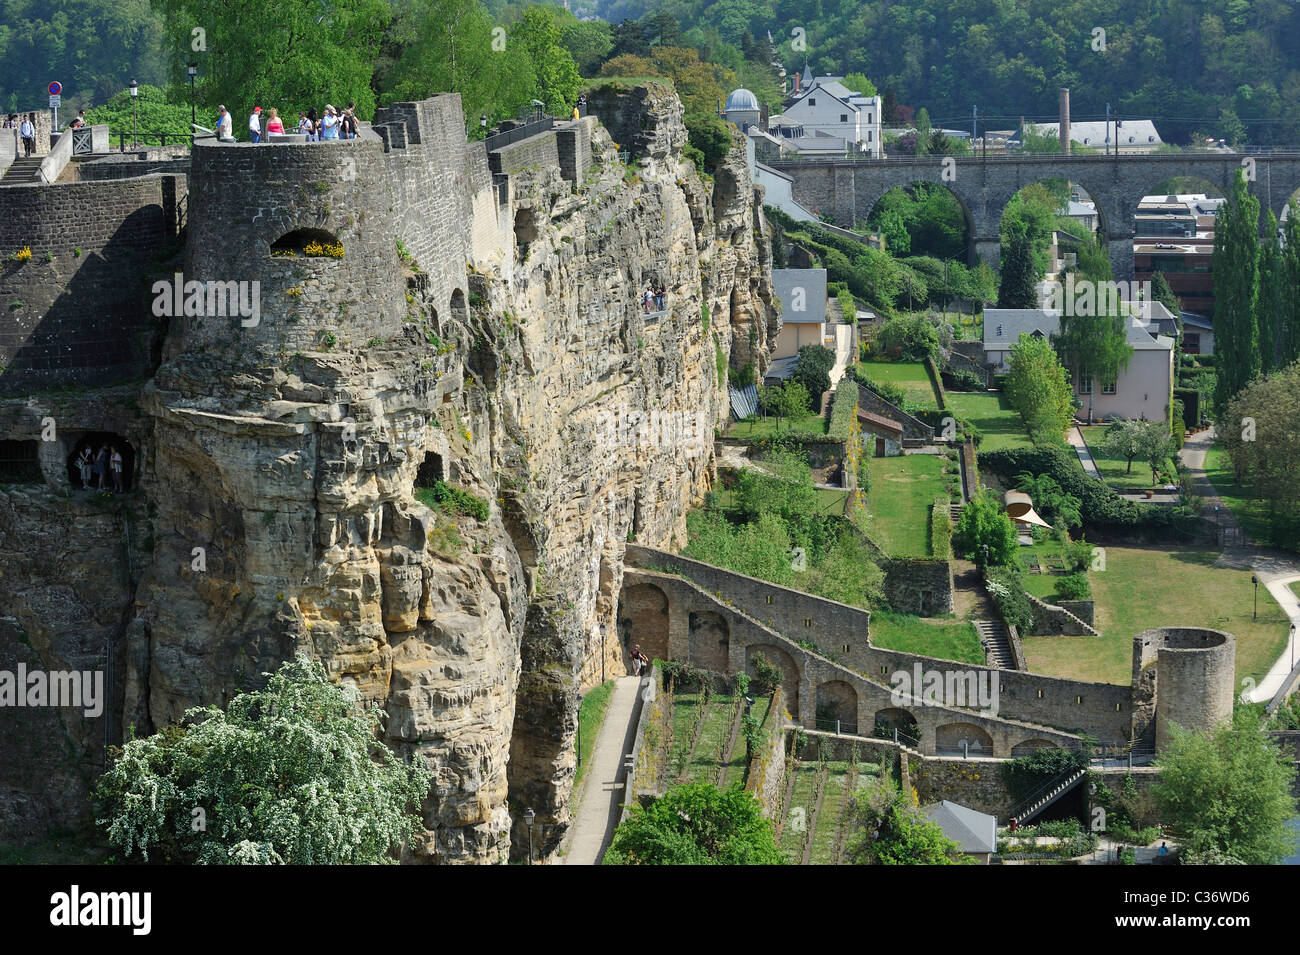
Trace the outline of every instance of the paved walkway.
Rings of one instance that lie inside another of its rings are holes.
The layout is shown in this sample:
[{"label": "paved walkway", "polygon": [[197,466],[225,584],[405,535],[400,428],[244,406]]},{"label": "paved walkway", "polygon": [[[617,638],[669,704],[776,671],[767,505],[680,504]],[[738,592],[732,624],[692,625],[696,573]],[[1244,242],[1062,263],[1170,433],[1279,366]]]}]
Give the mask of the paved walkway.
[{"label": "paved walkway", "polygon": [[621,816],[626,776],[625,755],[631,752],[636,730],[634,718],[642,679],[633,675],[617,679],[586,770],[568,845],[563,861],[564,865],[597,865],[608,845]]},{"label": "paved walkway", "polygon": [[1300,556],[1279,550],[1261,548],[1251,544],[1207,475],[1205,469],[1206,453],[1215,440],[1215,430],[1211,428],[1189,437],[1180,454],[1181,460],[1188,473],[1195,494],[1203,498],[1206,510],[1215,514],[1216,523],[1242,542],[1242,546],[1227,547],[1216,564],[1252,570],[1286,614],[1295,629],[1290,630],[1288,642],[1279,657],[1259,684],[1243,695],[1252,702],[1267,702],[1278,691],[1300,653],[1297,633],[1300,629],[1300,602],[1288,585],[1300,579]]},{"label": "paved walkway", "polygon": [[1077,425],[1071,425],[1066,436],[1068,443],[1075,449],[1081,464],[1086,474],[1098,480],[1102,480],[1099,470],[1091,454]]}]

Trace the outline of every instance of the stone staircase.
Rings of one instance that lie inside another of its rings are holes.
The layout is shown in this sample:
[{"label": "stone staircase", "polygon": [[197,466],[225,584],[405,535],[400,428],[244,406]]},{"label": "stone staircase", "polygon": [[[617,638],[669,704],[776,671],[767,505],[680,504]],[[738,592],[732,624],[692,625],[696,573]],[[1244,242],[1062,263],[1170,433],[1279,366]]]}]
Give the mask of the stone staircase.
[{"label": "stone staircase", "polygon": [[16,158],[13,162],[5,171],[3,181],[7,184],[14,184],[40,181],[40,168],[45,156],[35,156],[28,158]]},{"label": "stone staircase", "polygon": [[1004,624],[999,620],[979,619],[972,621],[979,637],[986,650],[987,665],[997,668],[1013,670],[1017,668],[1008,633]]},{"label": "stone staircase", "polygon": [[957,525],[964,506],[964,502],[962,503],[950,503],[950,517],[954,527]]}]

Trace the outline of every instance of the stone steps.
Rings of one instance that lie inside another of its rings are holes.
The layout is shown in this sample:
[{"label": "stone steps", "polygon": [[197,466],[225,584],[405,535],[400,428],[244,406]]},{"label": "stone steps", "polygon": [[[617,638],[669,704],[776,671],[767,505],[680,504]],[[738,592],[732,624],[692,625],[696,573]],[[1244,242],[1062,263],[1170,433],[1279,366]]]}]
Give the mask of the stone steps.
[{"label": "stone steps", "polygon": [[987,665],[1002,669],[1017,669],[1006,626],[999,620],[973,620],[974,626],[986,651]]},{"label": "stone steps", "polygon": [[17,158],[5,171],[3,180],[9,183],[31,182],[38,180],[42,161],[46,157],[32,157],[30,158]]}]

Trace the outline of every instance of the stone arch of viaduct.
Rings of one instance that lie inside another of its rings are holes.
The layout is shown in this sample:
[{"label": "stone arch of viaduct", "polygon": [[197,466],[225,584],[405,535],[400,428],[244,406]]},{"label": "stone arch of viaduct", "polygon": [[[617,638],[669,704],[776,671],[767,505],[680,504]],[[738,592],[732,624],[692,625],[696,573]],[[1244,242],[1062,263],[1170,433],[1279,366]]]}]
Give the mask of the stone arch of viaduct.
[{"label": "stone arch of viaduct", "polygon": [[998,230],[1003,211],[1014,194],[1029,183],[1063,177],[1083,187],[1097,202],[1100,235],[1106,242],[1116,280],[1132,279],[1134,217],[1141,198],[1166,179],[1176,176],[1193,176],[1213,184],[1226,195],[1245,162],[1254,178],[1247,183],[1263,209],[1270,209],[1280,219],[1290,197],[1300,189],[1300,155],[1245,157],[1235,154],[1160,154],[1117,157],[1023,157],[991,159],[933,157],[882,161],[790,161],[771,164],[793,178],[793,197],[805,207],[833,215],[839,225],[864,222],[877,202],[888,190],[918,181],[936,182],[949,190],[961,203],[968,227],[968,252],[971,264],[981,259],[997,267],[999,253]]}]

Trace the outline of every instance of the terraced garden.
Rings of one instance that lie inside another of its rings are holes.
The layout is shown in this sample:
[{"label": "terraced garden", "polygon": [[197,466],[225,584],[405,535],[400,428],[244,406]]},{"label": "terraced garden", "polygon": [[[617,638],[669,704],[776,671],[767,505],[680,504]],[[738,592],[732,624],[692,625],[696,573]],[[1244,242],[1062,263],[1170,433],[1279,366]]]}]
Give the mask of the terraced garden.
[{"label": "terraced garden", "polygon": [[858,363],[859,372],[872,382],[880,384],[893,384],[903,389],[907,401],[929,409],[937,409],[937,402],[933,387],[923,364],[916,362],[867,361]]},{"label": "terraced garden", "polygon": [[866,780],[880,774],[879,764],[813,760],[788,764],[786,789],[781,811],[776,822],[778,844],[795,864],[833,865],[846,863],[845,849],[850,835],[849,803],[852,795]]}]

